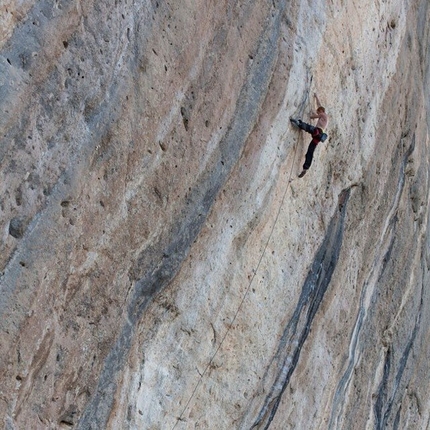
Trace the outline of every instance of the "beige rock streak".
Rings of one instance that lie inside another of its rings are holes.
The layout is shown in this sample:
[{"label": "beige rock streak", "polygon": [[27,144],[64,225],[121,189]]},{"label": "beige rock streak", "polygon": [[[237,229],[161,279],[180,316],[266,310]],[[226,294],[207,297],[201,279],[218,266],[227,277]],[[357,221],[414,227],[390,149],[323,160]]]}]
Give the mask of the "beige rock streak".
[{"label": "beige rock streak", "polygon": [[[7,430],[36,429],[414,429],[430,429],[429,375],[430,315],[430,221],[429,217],[430,163],[430,10],[427,0],[258,2],[246,1],[67,0],[7,1],[0,4],[0,424]],[[315,91],[329,113],[328,141],[318,144],[310,171],[299,179],[310,136],[289,124],[290,116],[309,121]]]}]

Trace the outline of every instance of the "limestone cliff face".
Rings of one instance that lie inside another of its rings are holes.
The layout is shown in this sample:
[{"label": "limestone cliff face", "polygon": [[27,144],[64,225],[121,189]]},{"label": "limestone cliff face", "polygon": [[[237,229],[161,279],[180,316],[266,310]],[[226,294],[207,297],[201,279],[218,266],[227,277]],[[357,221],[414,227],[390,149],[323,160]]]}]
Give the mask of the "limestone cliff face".
[{"label": "limestone cliff face", "polygon": [[[429,188],[430,64],[429,5],[427,0],[272,2],[234,1],[153,1],[7,0],[0,5],[0,226],[0,422],[4,429],[299,429],[428,428],[430,424],[429,376],[430,334],[430,249]],[[310,136],[290,126],[290,115],[308,120],[316,90],[329,115],[328,140],[317,147],[312,167],[304,178],[298,179]]]}]

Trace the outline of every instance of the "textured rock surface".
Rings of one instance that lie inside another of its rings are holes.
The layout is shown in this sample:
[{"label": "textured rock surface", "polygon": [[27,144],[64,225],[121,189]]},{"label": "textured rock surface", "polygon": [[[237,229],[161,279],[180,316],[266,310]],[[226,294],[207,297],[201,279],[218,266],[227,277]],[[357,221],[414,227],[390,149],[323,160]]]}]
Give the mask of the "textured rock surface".
[{"label": "textured rock surface", "polygon": [[[429,428],[430,262],[429,176],[430,74],[429,4],[427,0],[349,1],[316,2],[188,1],[180,2],[154,1],[7,0],[0,5],[0,168],[0,251],[0,421],[5,429],[120,429],[288,429]],[[329,140],[317,148],[313,167],[303,179],[297,180],[309,139],[289,125],[289,116],[308,116],[313,92],[317,90],[330,115]]]}]

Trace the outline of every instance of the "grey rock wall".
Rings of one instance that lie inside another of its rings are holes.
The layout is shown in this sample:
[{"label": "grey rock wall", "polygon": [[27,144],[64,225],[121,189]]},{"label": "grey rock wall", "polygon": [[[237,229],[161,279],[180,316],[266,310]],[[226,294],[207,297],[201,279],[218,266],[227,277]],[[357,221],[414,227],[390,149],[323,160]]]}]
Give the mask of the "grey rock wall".
[{"label": "grey rock wall", "polygon": [[[430,416],[428,393],[430,248],[429,191],[430,60],[429,7],[425,0],[303,2],[199,1],[173,2],[158,0],[100,2],[72,0],[7,1],[0,6],[0,228],[0,421],[5,429],[298,429],[429,428]],[[315,90],[329,113],[328,140],[317,147],[312,167],[304,178],[298,179],[310,137],[289,125],[290,115],[308,121]]]}]

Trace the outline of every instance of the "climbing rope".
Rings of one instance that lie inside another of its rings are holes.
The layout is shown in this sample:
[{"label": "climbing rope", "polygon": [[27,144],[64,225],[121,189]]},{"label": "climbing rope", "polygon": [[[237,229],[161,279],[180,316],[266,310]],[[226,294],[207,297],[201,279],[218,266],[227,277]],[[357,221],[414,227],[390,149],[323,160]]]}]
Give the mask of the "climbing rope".
[{"label": "climbing rope", "polygon": [[[177,419],[175,425],[171,428],[174,430],[179,422],[183,420],[183,416],[195,394],[209,368],[210,368],[232,327],[233,326],[253,283],[265,254],[268,246],[271,239],[281,211],[290,184],[295,163],[297,148],[297,143],[294,148],[293,159],[286,188],[283,194],[280,205],[269,235],[255,269],[239,305],[232,320],[213,354],[201,375],[192,392],[180,415]],[[303,116],[310,90],[310,85],[312,81],[312,77],[311,75],[309,85],[303,99],[294,115],[299,114],[300,117],[304,117]],[[286,131],[281,138],[282,141],[285,137]]]}]

